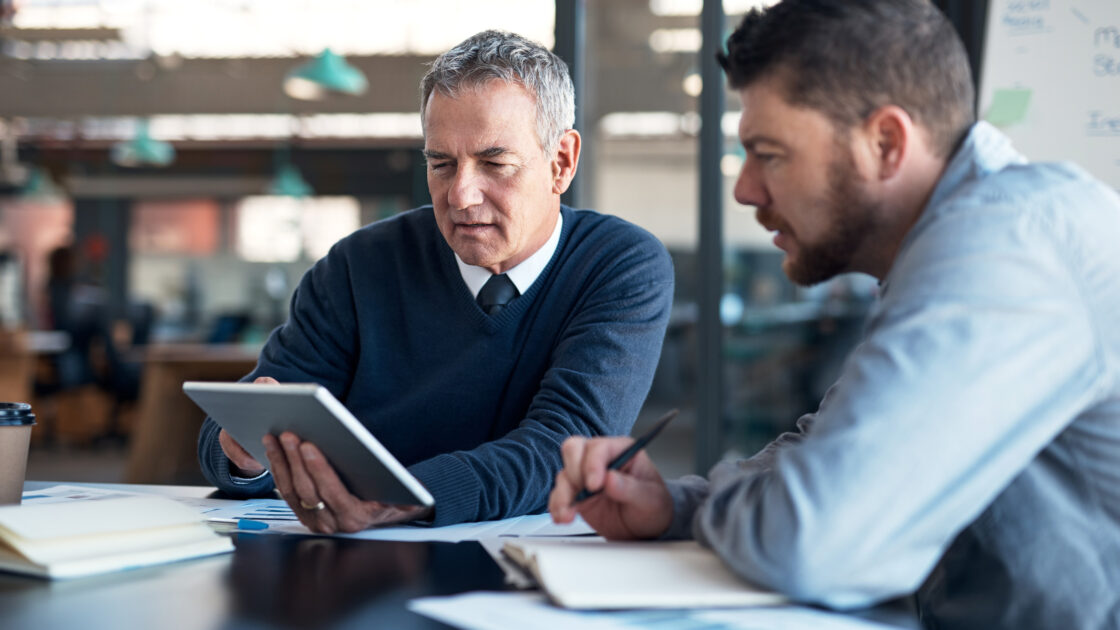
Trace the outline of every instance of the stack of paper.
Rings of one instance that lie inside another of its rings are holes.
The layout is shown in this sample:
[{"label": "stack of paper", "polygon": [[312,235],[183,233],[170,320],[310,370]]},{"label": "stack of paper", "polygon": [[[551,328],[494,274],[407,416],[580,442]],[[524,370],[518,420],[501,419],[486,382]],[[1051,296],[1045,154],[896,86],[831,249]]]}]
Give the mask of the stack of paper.
[{"label": "stack of paper", "polygon": [[790,605],[786,606],[593,611],[564,609],[553,606],[541,594],[520,592],[469,592],[456,595],[424,597],[411,600],[408,604],[410,610],[454,627],[470,630],[571,630],[633,630],[640,628],[711,630],[915,630],[918,622],[899,617],[892,621],[869,618],[865,614],[851,615],[803,606]]},{"label": "stack of paper", "polygon": [[163,497],[135,495],[79,501],[49,502],[0,508],[0,569],[50,578],[71,578],[227,552],[233,549],[231,541],[215,533],[193,509]]},{"label": "stack of paper", "polygon": [[532,540],[519,539],[505,543],[503,550],[512,560],[532,573],[540,586],[557,605],[577,609],[674,608],[774,605],[784,602],[784,596],[756,588],[731,573],[715,554],[692,541],[672,542],[602,542]]}]

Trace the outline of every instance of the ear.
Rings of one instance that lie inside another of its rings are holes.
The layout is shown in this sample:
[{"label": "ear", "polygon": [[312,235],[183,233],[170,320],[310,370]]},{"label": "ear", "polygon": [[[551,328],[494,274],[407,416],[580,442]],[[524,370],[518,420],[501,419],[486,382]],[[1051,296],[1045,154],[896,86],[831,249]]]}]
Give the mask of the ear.
[{"label": "ear", "polygon": [[863,127],[868,155],[876,179],[887,180],[897,175],[909,155],[917,148],[913,144],[918,141],[917,130],[913,120],[905,110],[895,105],[887,105],[877,109],[866,118]]},{"label": "ear", "polygon": [[552,192],[557,195],[565,193],[577,171],[581,145],[581,137],[577,130],[569,129],[562,134],[555,153],[552,157],[551,165],[552,173]]}]

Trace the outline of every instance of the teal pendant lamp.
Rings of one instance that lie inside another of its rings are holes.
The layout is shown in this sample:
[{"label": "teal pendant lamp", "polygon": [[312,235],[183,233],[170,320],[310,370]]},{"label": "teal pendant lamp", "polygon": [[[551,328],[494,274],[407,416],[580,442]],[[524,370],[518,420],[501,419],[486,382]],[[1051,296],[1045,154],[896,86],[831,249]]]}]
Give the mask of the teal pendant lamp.
[{"label": "teal pendant lamp", "polygon": [[54,180],[46,169],[34,166],[28,168],[26,180],[18,195],[24,199],[40,201],[47,201],[65,198],[66,193]]},{"label": "teal pendant lamp", "polygon": [[285,77],[284,90],[290,96],[297,99],[312,100],[322,99],[329,93],[356,95],[364,93],[369,85],[365,76],[360,70],[346,62],[344,58],[327,48],[315,58],[291,70]]},{"label": "teal pendant lamp", "polygon": [[148,120],[143,120],[138,122],[135,136],[130,140],[115,144],[111,149],[111,159],[115,164],[126,167],[135,167],[148,166],[161,167],[169,165],[174,161],[175,153],[174,148],[168,143],[154,139],[150,136]]},{"label": "teal pendant lamp", "polygon": [[282,163],[277,169],[275,176],[268,185],[266,192],[271,195],[287,196],[299,198],[311,196],[314,191],[295,166],[289,163]]}]

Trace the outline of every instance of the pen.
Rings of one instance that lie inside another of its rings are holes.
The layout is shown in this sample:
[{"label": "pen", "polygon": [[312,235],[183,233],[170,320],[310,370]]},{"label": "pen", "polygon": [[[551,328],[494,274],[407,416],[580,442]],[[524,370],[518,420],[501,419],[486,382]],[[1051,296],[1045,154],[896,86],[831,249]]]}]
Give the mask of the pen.
[{"label": "pen", "polygon": [[[643,435],[635,440],[633,444],[613,459],[607,466],[607,470],[618,470],[633,458],[637,453],[648,445],[669,422],[679,413],[679,409],[672,409],[659,419],[653,427]],[[591,492],[585,488],[574,498],[573,505],[598,494],[601,490]]]},{"label": "pen", "polygon": [[243,530],[261,530],[266,529],[269,527],[268,523],[256,520],[246,519],[239,519],[237,522],[237,528]]}]

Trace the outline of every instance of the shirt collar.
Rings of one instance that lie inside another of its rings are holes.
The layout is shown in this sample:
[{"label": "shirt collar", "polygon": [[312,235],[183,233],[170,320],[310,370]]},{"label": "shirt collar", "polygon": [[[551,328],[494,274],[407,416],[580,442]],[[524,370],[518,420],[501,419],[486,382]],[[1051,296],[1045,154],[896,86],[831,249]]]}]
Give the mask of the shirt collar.
[{"label": "shirt collar", "polygon": [[[1026,158],[1015,150],[1009,138],[991,124],[980,120],[971,127],[961,145],[948,162],[919,218],[904,237],[895,258],[896,262],[918,237],[937,217],[942,212],[947,201],[968,182],[978,180],[1009,165],[1027,163]],[[891,273],[889,272],[881,283],[880,295],[885,295],[890,283]]]},{"label": "shirt collar", "polygon": [[[550,261],[557,248],[561,233],[563,218],[563,213],[559,212],[554,230],[548,241],[528,258],[506,272],[522,296],[528,291]],[[483,285],[493,274],[485,268],[467,264],[455,253],[455,259],[462,277],[472,295],[476,298]]]},{"label": "shirt collar", "polygon": [[993,172],[1001,170],[1011,164],[1022,164],[1027,162],[1026,158],[1015,150],[1009,138],[989,123],[981,121],[974,124],[959,148],[948,163],[934,190],[926,207],[937,208],[966,181],[979,179]]}]

